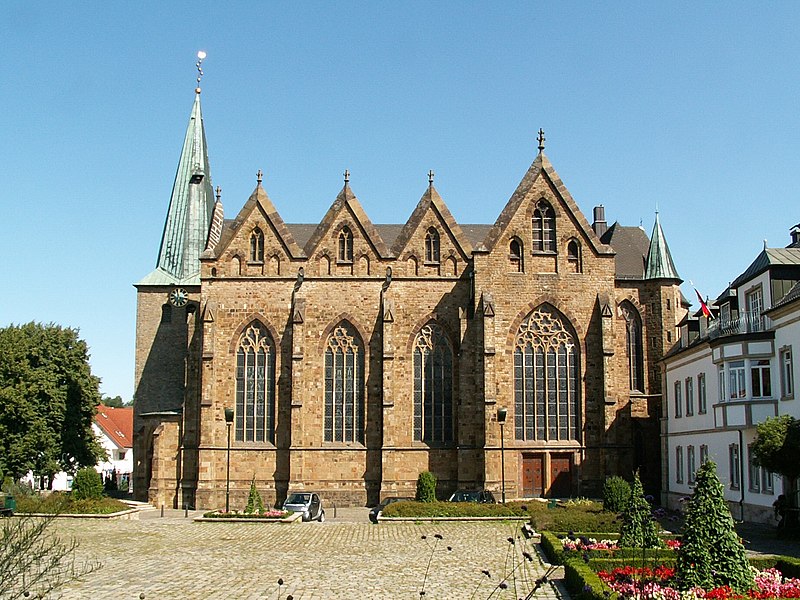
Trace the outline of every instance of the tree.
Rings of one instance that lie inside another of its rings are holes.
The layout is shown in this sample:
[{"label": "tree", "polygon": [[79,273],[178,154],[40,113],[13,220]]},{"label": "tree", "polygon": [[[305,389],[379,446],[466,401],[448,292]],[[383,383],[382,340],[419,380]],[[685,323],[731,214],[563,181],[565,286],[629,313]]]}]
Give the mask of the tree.
[{"label": "tree", "polygon": [[103,452],[92,431],[92,420],[100,400],[99,379],[92,375],[88,361],[88,347],[75,330],[51,324],[28,323],[0,329],[0,470],[17,480],[29,471],[49,477],[61,470],[72,472],[78,467],[94,465]]},{"label": "tree", "polygon": [[770,471],[784,476],[789,480],[790,490],[788,496],[792,504],[796,504],[795,490],[797,477],[800,477],[800,462],[797,457],[800,456],[800,421],[788,415],[771,418],[757,425],[757,438],[751,447],[754,463]]},{"label": "tree", "polygon": [[754,587],[754,580],[744,548],[734,527],[734,523],[724,496],[724,491],[716,471],[716,464],[712,461],[707,461],[697,470],[694,493],[688,503],[676,568],[676,575],[680,589],[688,590],[698,586],[708,590],[726,585],[741,594]]},{"label": "tree", "polygon": [[124,401],[121,396],[118,395],[114,397],[103,396],[101,402],[105,406],[114,408],[129,407],[133,405],[133,403]]},{"label": "tree", "polygon": [[90,562],[76,563],[74,552],[78,542],[74,540],[66,541],[50,533],[48,529],[57,515],[50,515],[43,518],[24,517],[3,519],[0,534],[0,599],[14,599],[28,597],[44,598],[52,591],[101,567],[99,563]]},{"label": "tree", "polygon": [[653,519],[650,506],[645,497],[638,471],[634,474],[634,480],[630,488],[630,495],[627,507],[623,513],[623,521],[619,541],[620,547],[659,548],[664,546],[658,534],[659,527],[657,522]]},{"label": "tree", "polygon": [[419,474],[417,482],[415,499],[419,502],[435,502],[436,498],[435,494],[437,479],[432,473],[428,471],[424,471]]}]

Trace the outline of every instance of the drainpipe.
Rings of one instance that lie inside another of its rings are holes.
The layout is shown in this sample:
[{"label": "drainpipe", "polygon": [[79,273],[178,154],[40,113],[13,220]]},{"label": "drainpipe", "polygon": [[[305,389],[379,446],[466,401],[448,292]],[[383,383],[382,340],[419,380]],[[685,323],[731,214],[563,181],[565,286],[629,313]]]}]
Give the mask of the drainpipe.
[{"label": "drainpipe", "polygon": [[744,523],[744,498],[745,490],[744,467],[745,455],[743,443],[743,429],[738,429],[740,456],[740,498],[739,502],[740,512],[740,521]]}]

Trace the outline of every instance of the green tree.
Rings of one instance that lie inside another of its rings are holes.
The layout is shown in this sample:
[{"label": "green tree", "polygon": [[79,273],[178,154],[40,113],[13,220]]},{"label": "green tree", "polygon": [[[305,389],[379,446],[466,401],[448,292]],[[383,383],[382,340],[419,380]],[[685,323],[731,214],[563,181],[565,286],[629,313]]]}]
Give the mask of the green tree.
[{"label": "green tree", "polygon": [[114,396],[116,397],[103,396],[101,402],[104,405],[109,407],[116,408],[127,407],[132,406],[133,402],[125,402],[120,395]]},{"label": "green tree", "polygon": [[631,495],[631,486],[626,480],[618,476],[613,476],[605,480],[603,488],[603,509],[612,512],[623,512],[629,503]]},{"label": "green tree", "polygon": [[630,495],[628,503],[623,513],[623,523],[620,534],[619,543],[621,547],[658,548],[664,546],[658,534],[659,528],[658,523],[653,519],[650,505],[644,495],[643,487],[637,471],[634,475],[633,483],[630,487]]},{"label": "green tree", "polygon": [[696,587],[710,589],[726,585],[738,592],[745,592],[753,587],[754,581],[744,548],[735,530],[733,520],[724,495],[724,489],[717,475],[716,464],[712,461],[707,461],[697,470],[694,495],[689,499],[676,568],[676,575],[680,589],[686,590]]},{"label": "green tree", "polygon": [[51,476],[62,469],[72,473],[79,466],[94,465],[103,452],[92,431],[91,426],[96,407],[100,400],[99,380],[91,374],[86,343],[79,339],[77,330],[50,324],[29,323],[0,329],[0,470],[17,480],[31,470],[37,475]]},{"label": "green tree", "polygon": [[100,474],[92,467],[83,467],[76,472],[74,479],[72,489],[72,496],[77,500],[89,499],[92,500],[98,500],[102,498],[104,489],[103,483]]},{"label": "green tree", "polygon": [[419,502],[435,502],[436,500],[435,492],[436,488],[436,477],[430,471],[424,471],[419,474],[417,482],[415,499]]},{"label": "green tree", "polygon": [[262,498],[256,487],[255,478],[254,474],[251,484],[247,504],[244,513],[251,514],[255,513],[260,514],[264,512],[264,506]]},{"label": "green tree", "polygon": [[797,504],[796,491],[796,482],[800,474],[800,428],[800,421],[787,414],[779,417],[771,418],[757,425],[757,437],[752,446],[753,459],[756,464],[770,471],[782,475],[788,479],[790,488],[787,495],[793,505]]}]

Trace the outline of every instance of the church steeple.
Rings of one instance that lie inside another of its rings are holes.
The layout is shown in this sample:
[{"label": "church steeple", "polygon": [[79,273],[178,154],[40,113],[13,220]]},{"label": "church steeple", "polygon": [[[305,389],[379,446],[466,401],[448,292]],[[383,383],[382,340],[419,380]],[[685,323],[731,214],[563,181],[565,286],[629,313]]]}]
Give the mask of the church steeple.
[{"label": "church steeple", "polygon": [[[139,284],[162,285],[182,284],[187,285],[199,285],[200,255],[205,248],[214,204],[214,199],[200,101],[199,77],[195,97],[174,182],[156,268],[152,273],[142,280]],[[200,64],[205,55],[201,53],[197,65],[201,76]]]},{"label": "church steeple", "polygon": [[660,223],[658,212],[656,212],[654,227],[652,233],[647,258],[644,279],[673,279],[680,280],[662,229]]}]

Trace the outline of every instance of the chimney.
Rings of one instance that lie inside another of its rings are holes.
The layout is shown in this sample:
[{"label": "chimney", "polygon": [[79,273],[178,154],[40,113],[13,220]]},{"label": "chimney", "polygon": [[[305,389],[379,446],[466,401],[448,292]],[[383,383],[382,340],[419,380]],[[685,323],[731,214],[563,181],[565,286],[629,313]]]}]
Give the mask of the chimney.
[{"label": "chimney", "polygon": [[592,227],[596,234],[600,237],[606,232],[608,228],[607,223],[605,219],[604,206],[600,205],[593,208],[593,215],[594,221]]},{"label": "chimney", "polygon": [[790,245],[793,247],[800,247],[800,223],[790,229],[791,243]]}]

